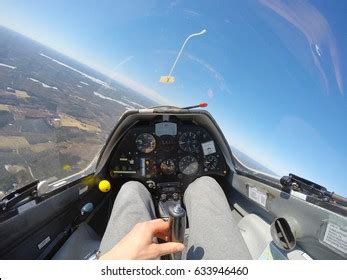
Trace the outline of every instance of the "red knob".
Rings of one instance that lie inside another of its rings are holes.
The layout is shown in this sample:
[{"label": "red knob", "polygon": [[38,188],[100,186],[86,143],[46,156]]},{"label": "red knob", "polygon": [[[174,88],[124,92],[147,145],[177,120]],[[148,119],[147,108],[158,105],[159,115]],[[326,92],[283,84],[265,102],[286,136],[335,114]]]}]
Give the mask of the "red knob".
[{"label": "red knob", "polygon": [[208,106],[208,103],[204,102],[200,102],[199,105],[199,107],[203,108]]}]

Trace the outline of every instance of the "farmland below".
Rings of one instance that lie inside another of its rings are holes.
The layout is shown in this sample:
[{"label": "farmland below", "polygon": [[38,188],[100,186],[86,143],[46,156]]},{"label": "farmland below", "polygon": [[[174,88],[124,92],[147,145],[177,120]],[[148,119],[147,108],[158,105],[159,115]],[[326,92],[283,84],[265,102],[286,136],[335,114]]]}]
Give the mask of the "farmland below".
[{"label": "farmland below", "polygon": [[137,109],[155,105],[153,101],[119,84],[115,81],[76,61],[19,34],[0,26],[0,179],[0,197],[13,190],[31,182],[35,179],[54,181],[77,172],[86,167],[97,153],[105,141],[108,134],[124,111],[128,109]]}]

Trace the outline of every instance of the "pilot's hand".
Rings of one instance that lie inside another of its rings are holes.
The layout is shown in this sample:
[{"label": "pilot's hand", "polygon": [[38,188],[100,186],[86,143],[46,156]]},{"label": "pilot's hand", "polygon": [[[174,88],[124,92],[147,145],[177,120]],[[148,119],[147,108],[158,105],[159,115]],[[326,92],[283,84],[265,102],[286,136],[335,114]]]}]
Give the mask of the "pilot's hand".
[{"label": "pilot's hand", "polygon": [[108,252],[104,254],[100,257],[100,260],[134,260],[155,259],[161,256],[182,251],[184,250],[184,245],[181,243],[173,242],[169,242],[158,244],[153,241],[154,237],[157,237],[163,240],[168,240],[169,222],[159,219],[153,220],[136,224],[131,231]]}]

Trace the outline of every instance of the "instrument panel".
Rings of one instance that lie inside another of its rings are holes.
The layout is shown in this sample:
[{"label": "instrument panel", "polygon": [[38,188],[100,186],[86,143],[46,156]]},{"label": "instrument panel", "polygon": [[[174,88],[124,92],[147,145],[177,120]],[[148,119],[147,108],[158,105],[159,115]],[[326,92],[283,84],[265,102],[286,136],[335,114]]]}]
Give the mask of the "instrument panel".
[{"label": "instrument panel", "polygon": [[152,180],[155,184],[169,182],[179,182],[181,186],[186,186],[196,178],[205,175],[219,175],[224,176],[227,172],[226,164],[223,155],[210,133],[203,127],[190,123],[186,124],[167,121],[163,121],[145,125],[138,125],[130,129],[122,138],[115,149],[109,165],[111,178],[127,178],[139,180],[145,183]]}]

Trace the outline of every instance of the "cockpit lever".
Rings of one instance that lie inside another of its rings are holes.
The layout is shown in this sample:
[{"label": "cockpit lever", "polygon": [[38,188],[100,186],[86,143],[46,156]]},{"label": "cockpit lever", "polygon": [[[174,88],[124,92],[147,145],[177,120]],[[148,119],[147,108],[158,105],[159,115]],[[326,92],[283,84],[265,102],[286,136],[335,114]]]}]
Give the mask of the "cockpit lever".
[{"label": "cockpit lever", "polygon": [[204,102],[201,102],[197,105],[190,106],[181,108],[183,109],[187,109],[187,110],[191,109],[200,108],[204,108],[208,106],[208,103]]},{"label": "cockpit lever", "polygon": [[[170,234],[170,241],[173,242],[177,242],[184,243],[184,239],[186,227],[186,212],[179,202],[169,208],[169,212]],[[182,256],[182,252],[178,252],[170,255],[170,258],[174,260],[180,260]]]}]

